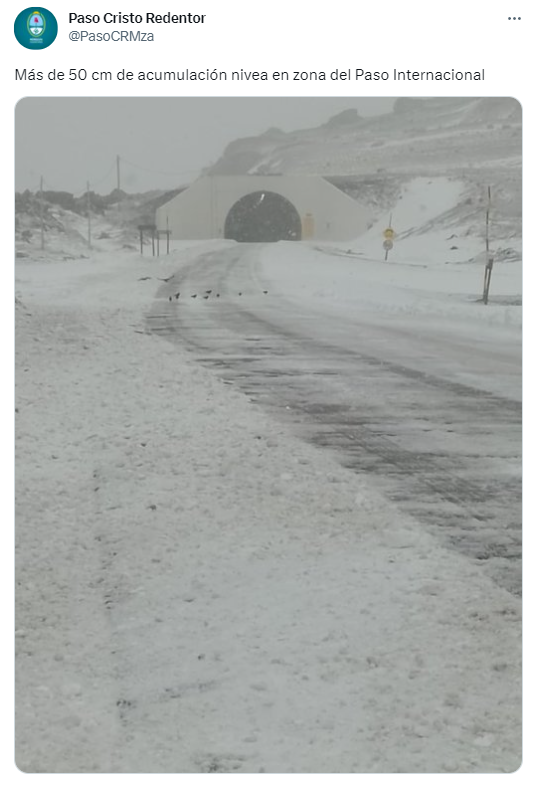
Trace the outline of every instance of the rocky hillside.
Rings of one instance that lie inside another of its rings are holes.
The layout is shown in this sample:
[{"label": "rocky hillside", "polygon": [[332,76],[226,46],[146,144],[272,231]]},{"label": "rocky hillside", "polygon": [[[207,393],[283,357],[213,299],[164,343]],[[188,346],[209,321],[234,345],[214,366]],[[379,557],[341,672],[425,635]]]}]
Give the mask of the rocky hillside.
[{"label": "rocky hillside", "polygon": [[[140,194],[129,194],[116,190],[106,195],[100,195],[93,192],[78,197],[68,192],[44,190],[42,194],[27,191],[15,194],[15,242],[16,258],[43,258],[48,255],[68,259],[85,257],[88,250],[88,231],[91,224],[93,250],[99,250],[100,241],[112,240],[117,247],[133,248],[138,246],[139,238],[138,228],[139,223],[153,223],[156,208],[184,189],[176,189],[170,192],[152,191]],[[90,222],[88,222],[88,204],[90,208]],[[48,253],[43,253],[42,244]],[[41,237],[41,224],[44,233]]]}]

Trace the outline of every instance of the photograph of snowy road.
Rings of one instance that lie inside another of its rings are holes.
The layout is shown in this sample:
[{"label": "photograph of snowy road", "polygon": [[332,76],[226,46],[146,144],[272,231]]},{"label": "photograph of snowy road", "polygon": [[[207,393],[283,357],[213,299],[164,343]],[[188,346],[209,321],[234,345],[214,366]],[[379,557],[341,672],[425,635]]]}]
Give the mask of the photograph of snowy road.
[{"label": "photograph of snowy road", "polygon": [[[25,99],[17,108],[16,297],[16,764],[25,772],[512,773],[522,764],[522,711],[522,356],[521,109],[514,99],[336,99],[296,99],[312,126],[303,130],[284,99],[164,99],[159,110],[189,112],[192,125],[183,122],[184,169],[197,166],[196,175],[162,181],[170,130],[146,122],[119,145],[131,112],[153,118],[152,99],[96,99]],[[50,136],[55,175],[29,171],[26,143],[37,120]],[[97,153],[110,170],[98,187],[75,188]],[[199,131],[215,102],[227,137],[211,140]],[[81,137],[85,106],[112,130]],[[82,141],[89,152],[78,173],[70,156]]]}]

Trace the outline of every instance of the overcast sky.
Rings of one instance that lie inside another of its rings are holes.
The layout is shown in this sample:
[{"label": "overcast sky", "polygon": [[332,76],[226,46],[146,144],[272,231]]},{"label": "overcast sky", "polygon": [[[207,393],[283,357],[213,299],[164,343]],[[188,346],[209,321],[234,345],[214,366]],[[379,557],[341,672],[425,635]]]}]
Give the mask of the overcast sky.
[{"label": "overcast sky", "polygon": [[364,117],[391,111],[395,98],[294,98],[26,98],[18,103],[16,109],[16,190],[38,190],[40,175],[44,177],[44,189],[82,192],[89,180],[92,190],[108,194],[116,185],[116,155],[121,156],[121,187],[129,192],[174,188],[195,178],[203,168],[215,162],[222,154],[228,143],[238,138],[259,134],[273,126],[285,131],[318,126],[346,108],[357,108]]}]

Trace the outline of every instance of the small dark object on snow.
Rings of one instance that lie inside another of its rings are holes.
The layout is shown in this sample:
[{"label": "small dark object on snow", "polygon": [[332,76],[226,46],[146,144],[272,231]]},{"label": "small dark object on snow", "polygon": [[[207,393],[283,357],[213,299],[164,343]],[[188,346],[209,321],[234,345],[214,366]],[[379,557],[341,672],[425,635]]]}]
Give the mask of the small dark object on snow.
[{"label": "small dark object on snow", "polygon": [[238,296],[242,296],[242,292],[238,292]]},{"label": "small dark object on snow", "polygon": [[197,294],[193,294],[195,295],[191,295],[191,298],[196,298],[197,296]]},{"label": "small dark object on snow", "polygon": [[219,292],[218,294],[217,292],[216,297],[219,298],[220,296]]},{"label": "small dark object on snow", "polygon": [[138,278],[138,281],[144,281],[149,280],[152,278],[148,276],[145,276],[143,277]]},{"label": "small dark object on snow", "polygon": [[208,298],[209,300],[209,295],[203,295],[203,299],[207,300]]},{"label": "small dark object on snow", "polygon": [[170,303],[171,301],[172,303],[172,298],[170,295],[168,299]]},{"label": "small dark object on snow", "polygon": [[157,505],[153,504],[150,504],[147,509],[154,511],[157,509]]},{"label": "small dark object on snow", "polygon": [[450,250],[458,250],[458,247],[456,246],[452,246],[451,245]]},{"label": "small dark object on snow", "polygon": [[207,294],[211,294],[212,293],[212,289],[208,290],[205,290],[206,295]]},{"label": "small dark object on snow", "polygon": [[172,275],[166,278],[158,278],[158,280],[168,283],[174,276]]},{"label": "small dark object on snow", "polygon": [[178,300],[180,296],[180,292],[176,292],[178,293],[175,293],[174,298]]},{"label": "small dark object on snow", "polygon": [[263,294],[267,294],[268,292],[268,290],[263,290]]}]

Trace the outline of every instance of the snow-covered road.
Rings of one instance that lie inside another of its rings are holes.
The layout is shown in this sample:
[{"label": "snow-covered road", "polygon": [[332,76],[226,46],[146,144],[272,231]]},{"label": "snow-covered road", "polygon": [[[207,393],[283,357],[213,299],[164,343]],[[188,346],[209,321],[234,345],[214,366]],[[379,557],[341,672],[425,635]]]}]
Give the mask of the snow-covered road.
[{"label": "snow-covered road", "polygon": [[[16,740],[18,767],[29,772],[500,772],[515,770],[521,763],[521,608],[518,577],[519,332],[513,307],[490,306],[483,317],[472,303],[426,298],[392,284],[381,289],[383,312],[376,307],[379,287],[371,261],[353,274],[347,260],[302,246],[247,248],[224,242],[179,248],[159,260],[103,244],[88,258],[17,262],[17,298]],[[440,300],[456,326],[428,316]],[[318,269],[320,257],[329,264],[329,286]],[[411,332],[409,315],[426,327]]]},{"label": "snow-covered road", "polygon": [[[325,256],[315,259],[308,248],[281,244],[277,246],[243,245],[201,255],[163,287],[148,319],[149,328],[189,347],[208,366],[217,368],[225,380],[237,384],[253,401],[264,406],[306,440],[335,451],[343,465],[371,477],[378,488],[447,543],[474,559],[486,573],[514,593],[521,593],[521,347],[519,332],[477,322],[448,313],[437,319],[430,299],[429,314],[376,312],[369,299],[370,284],[379,302],[388,301],[388,288],[408,275],[401,265],[377,271],[359,260],[338,260],[338,267],[328,263]],[[345,289],[343,298],[324,296],[341,284]],[[472,311],[483,307],[469,302]]]}]

